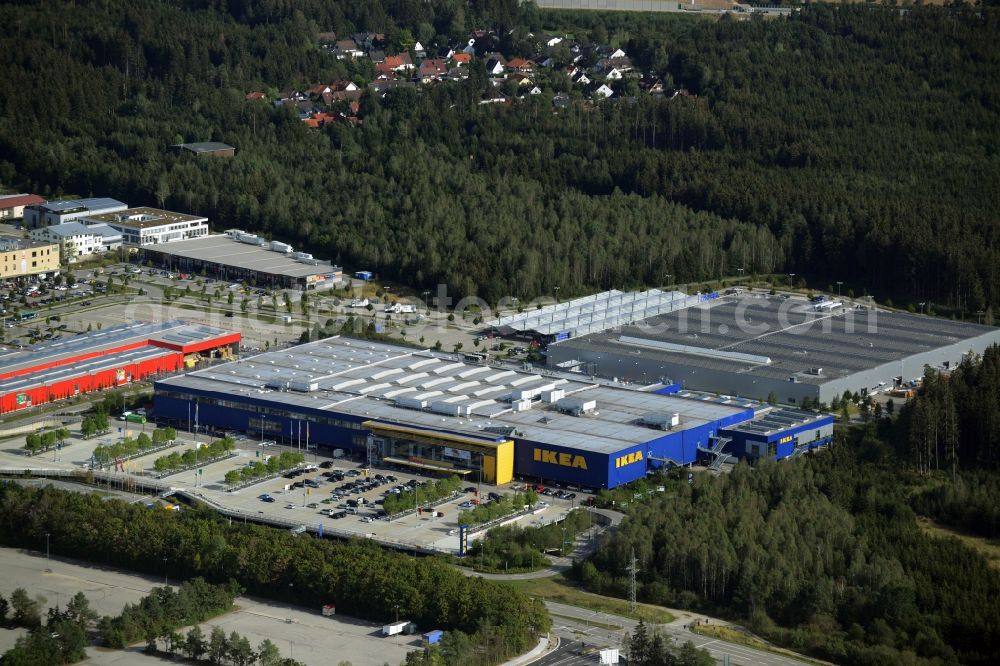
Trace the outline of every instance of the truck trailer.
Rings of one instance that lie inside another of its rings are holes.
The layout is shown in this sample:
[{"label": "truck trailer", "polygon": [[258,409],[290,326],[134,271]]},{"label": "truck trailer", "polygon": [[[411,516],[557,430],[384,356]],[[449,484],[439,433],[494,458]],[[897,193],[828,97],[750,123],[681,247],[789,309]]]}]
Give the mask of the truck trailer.
[{"label": "truck trailer", "polygon": [[403,633],[405,627],[411,623],[407,620],[404,620],[389,624],[383,626],[382,632],[383,636],[391,636]]}]

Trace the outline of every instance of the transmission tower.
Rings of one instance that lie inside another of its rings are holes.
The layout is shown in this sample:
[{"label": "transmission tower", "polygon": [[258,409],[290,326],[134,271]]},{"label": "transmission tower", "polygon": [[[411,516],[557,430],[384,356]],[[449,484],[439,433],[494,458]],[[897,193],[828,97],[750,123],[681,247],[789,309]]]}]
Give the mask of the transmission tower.
[{"label": "transmission tower", "polygon": [[635,612],[637,603],[637,581],[636,577],[638,569],[638,562],[635,556],[633,547],[630,556],[630,564],[627,569],[630,574],[629,599],[628,598],[629,607],[632,612]]}]

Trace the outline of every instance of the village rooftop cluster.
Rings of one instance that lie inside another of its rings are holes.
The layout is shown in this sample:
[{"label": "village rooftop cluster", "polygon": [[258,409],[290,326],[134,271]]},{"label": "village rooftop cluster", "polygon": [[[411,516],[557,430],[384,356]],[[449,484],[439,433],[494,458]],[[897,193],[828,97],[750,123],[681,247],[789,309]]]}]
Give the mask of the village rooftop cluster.
[{"label": "village rooftop cluster", "polygon": [[[395,54],[388,54],[388,42],[384,34],[364,32],[340,40],[335,33],[319,33],[320,46],[339,59],[368,60],[374,65],[374,77],[367,86],[382,96],[394,88],[423,86],[466,80],[474,60],[482,60],[494,89],[483,96],[479,104],[512,103],[514,99],[541,94],[555,76],[567,77],[569,85],[553,96],[552,103],[555,108],[566,108],[576,99],[589,102],[628,97],[640,92],[655,96],[687,95],[685,90],[666,90],[660,77],[637,70],[625,50],[610,45],[580,42],[556,35],[527,35],[527,40],[518,40],[518,51],[532,51],[529,57],[503,55],[501,40],[495,32],[473,31],[464,43],[431,50],[417,41],[408,49]],[[274,105],[292,107],[309,127],[318,128],[332,122],[357,123],[363,87],[353,80],[340,80],[327,83],[317,83],[307,88],[282,91],[277,99],[269,100],[266,93],[259,91],[248,92],[246,99],[254,101],[271,101]]]}]

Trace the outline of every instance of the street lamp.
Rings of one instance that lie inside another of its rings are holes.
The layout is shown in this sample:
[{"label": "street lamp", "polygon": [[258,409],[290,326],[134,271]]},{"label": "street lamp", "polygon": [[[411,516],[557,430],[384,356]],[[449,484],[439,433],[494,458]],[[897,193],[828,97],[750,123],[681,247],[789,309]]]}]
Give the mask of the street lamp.
[{"label": "street lamp", "polygon": [[793,279],[796,275],[796,273],[788,273],[789,281],[789,288],[792,289],[793,287]]},{"label": "street lamp", "polygon": [[556,303],[559,303],[559,298],[558,296],[560,287],[558,286],[554,286]]},{"label": "street lamp", "polygon": [[46,572],[51,572],[50,561],[50,533],[46,532],[46,561],[47,559],[46,568]]},{"label": "street lamp", "polygon": [[167,564],[168,559],[165,555],[162,559],[163,559],[164,567],[164,585],[168,587]]},{"label": "street lamp", "polygon": [[428,302],[427,298],[430,293],[430,290],[424,290],[423,293],[424,303],[425,307],[425,311],[429,309],[428,306]]},{"label": "street lamp", "polygon": [[670,282],[670,278],[673,277],[673,274],[665,274],[665,281],[664,286],[669,286]]},{"label": "street lamp", "polygon": [[841,296],[841,287],[843,283],[842,281],[838,281],[836,282],[838,289],[838,300]]}]

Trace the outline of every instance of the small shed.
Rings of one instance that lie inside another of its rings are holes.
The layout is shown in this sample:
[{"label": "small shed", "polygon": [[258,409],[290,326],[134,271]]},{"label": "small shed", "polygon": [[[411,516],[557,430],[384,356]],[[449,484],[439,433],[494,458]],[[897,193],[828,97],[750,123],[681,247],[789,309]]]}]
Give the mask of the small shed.
[{"label": "small shed", "polygon": [[335,604],[325,604],[322,608],[322,615],[327,617],[335,615]]},{"label": "small shed", "polygon": [[370,281],[373,277],[373,273],[370,271],[358,271],[354,273],[354,278],[365,281]]},{"label": "small shed", "polygon": [[441,639],[443,635],[443,630],[433,630],[423,634],[423,639],[428,645],[432,645],[438,643]]}]

